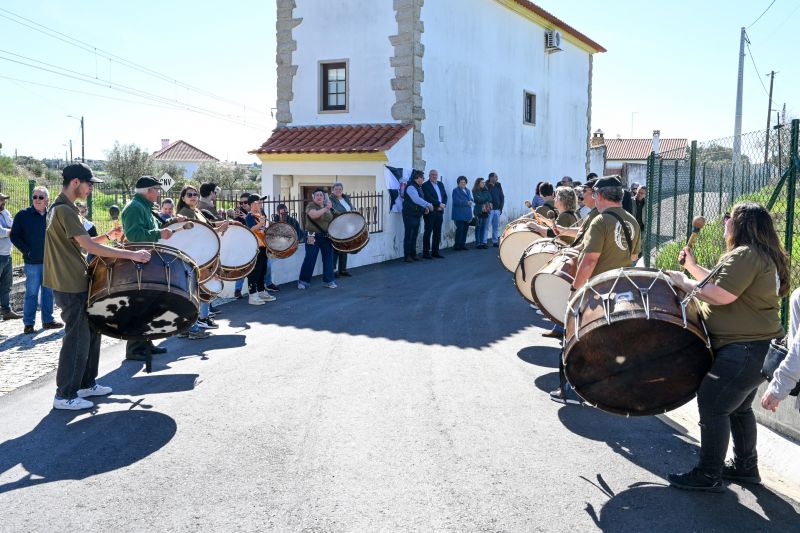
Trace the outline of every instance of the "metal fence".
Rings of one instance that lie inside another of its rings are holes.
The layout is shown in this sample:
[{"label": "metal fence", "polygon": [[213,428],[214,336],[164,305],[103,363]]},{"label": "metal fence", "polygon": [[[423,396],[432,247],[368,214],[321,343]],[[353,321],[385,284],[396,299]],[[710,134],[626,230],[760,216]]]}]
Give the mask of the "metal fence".
[{"label": "metal fence", "polygon": [[[134,196],[132,191],[105,184],[98,184],[86,204],[89,209],[88,218],[96,225],[98,233],[103,233],[111,229],[113,225],[109,211],[112,206],[123,207]],[[35,186],[45,186],[49,190],[51,202],[61,189],[61,182],[47,182],[43,180],[31,180],[21,177],[4,177],[0,187],[0,191],[11,197],[7,203],[7,208],[12,215],[31,205],[31,196]],[[354,210],[362,214],[366,219],[369,233],[383,232],[383,194],[379,192],[358,192],[349,196]],[[263,203],[263,211],[270,217],[277,212],[278,204],[285,204],[290,215],[294,217],[304,226],[305,222],[305,207],[311,200],[294,197],[279,197],[272,199],[267,197]],[[245,193],[258,193],[251,190],[225,190],[217,197],[216,206],[223,217],[237,209],[240,196]],[[23,262],[22,256],[16,248],[12,246],[12,264],[14,269],[21,269]],[[177,205],[181,190],[174,188],[160,196],[159,202],[169,197]]]},{"label": "metal fence", "polygon": [[[645,265],[678,270],[677,255],[691,233],[695,217],[702,216],[706,222],[693,248],[699,262],[711,268],[725,250],[722,218],[737,202],[750,201],[764,205],[772,213],[776,228],[791,259],[791,289],[800,286],[800,223],[795,216],[795,200],[798,193],[797,175],[800,171],[800,155],[798,151],[800,120],[793,120],[768,132],[762,131],[700,143],[694,141],[685,153],[652,154],[648,160],[647,179],[646,224],[643,236]],[[788,317],[788,300],[784,299],[782,313],[784,323]]]}]

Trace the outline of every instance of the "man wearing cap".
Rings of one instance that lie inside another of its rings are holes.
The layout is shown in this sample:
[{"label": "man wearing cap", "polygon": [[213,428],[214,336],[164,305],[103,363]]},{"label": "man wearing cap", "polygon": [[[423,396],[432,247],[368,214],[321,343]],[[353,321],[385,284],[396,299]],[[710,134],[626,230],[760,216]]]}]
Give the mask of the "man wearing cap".
[{"label": "man wearing cap", "polygon": [[86,198],[92,192],[94,183],[103,183],[100,179],[94,177],[90,168],[83,163],[67,165],[62,171],[63,181],[62,191],[48,211],[44,253],[44,285],[52,289],[55,302],[61,309],[61,316],[66,325],[60,353],[56,379],[57,389],[53,404],[53,408],[73,410],[91,408],[94,404],[85,397],[109,395],[113,389],[101,385],[95,381],[98,371],[100,347],[100,334],[90,328],[86,311],[89,285],[88,266],[83,250],[96,256],[125,259],[143,263],[150,261],[150,253],[144,249],[135,251],[113,248],[100,244],[122,236],[121,230],[114,229],[105,234],[93,238],[89,236],[81,221],[75,201]]},{"label": "man wearing cap", "polygon": [[[161,222],[154,213],[155,209],[155,203],[162,188],[160,182],[152,176],[142,176],[137,181],[134,189],[135,195],[122,210],[121,217],[122,226],[127,240],[132,243],[154,243],[161,239],[169,239],[173,232],[169,228],[160,229]],[[149,347],[153,355],[167,353],[165,348],[157,347],[149,340],[128,340],[126,346],[126,359],[140,361],[148,360],[146,352]],[[178,216],[173,219],[167,219],[166,224],[176,221],[185,220],[185,217]]]},{"label": "man wearing cap", "polygon": [[[39,301],[41,300],[41,320],[43,329],[60,329],[64,325],[54,320],[53,313],[53,294],[51,289],[42,286],[43,278],[44,249],[46,228],[46,219],[49,196],[47,188],[43,186],[37,186],[31,191],[32,206],[20,211],[16,214],[10,236],[13,244],[23,254],[25,278],[25,296],[23,308],[24,334],[34,334],[35,317]],[[84,228],[92,235],[84,222]],[[90,226],[93,231],[95,226]],[[94,231],[94,237],[98,232]]]},{"label": "man wearing cap", "polygon": [[12,310],[10,304],[10,292],[13,280],[12,269],[11,246],[11,239],[10,239],[13,220],[9,212],[5,207],[8,196],[4,194],[0,193],[0,305],[3,320],[19,319],[22,316]]}]

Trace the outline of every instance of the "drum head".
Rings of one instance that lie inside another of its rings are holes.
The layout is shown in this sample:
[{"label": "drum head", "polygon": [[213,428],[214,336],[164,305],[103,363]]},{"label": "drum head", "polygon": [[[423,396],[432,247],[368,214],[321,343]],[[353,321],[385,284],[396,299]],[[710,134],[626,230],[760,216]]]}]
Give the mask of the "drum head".
[{"label": "drum head", "polygon": [[219,254],[220,262],[220,266],[226,268],[239,268],[248,264],[258,255],[258,241],[256,237],[250,229],[240,224],[230,221],[228,227],[222,235],[220,239],[220,249]]},{"label": "drum head", "polygon": [[297,240],[297,234],[293,227],[287,223],[277,222],[273,222],[265,231],[265,242],[268,248],[276,252],[283,252],[293,247]]},{"label": "drum head", "polygon": [[156,289],[136,289],[116,292],[112,295],[95,301],[88,307],[89,323],[103,334],[111,337],[128,340],[165,338],[184,331],[193,325],[198,315],[198,308],[191,300],[180,294]]},{"label": "drum head", "polygon": [[532,292],[532,284],[535,274],[542,268],[557,254],[560,248],[549,239],[535,242],[528,247],[515,271],[515,284],[522,297],[533,304],[537,303]]},{"label": "drum head", "polygon": [[[181,230],[174,234],[168,239],[159,239],[158,244],[164,245],[176,248],[184,252],[197,263],[198,266],[203,267],[213,260],[219,254],[220,248],[220,240],[215,230],[208,225],[198,221],[192,221],[194,225],[191,229]],[[167,226],[168,229],[175,229],[183,226],[186,222],[178,222]]]},{"label": "drum head", "polygon": [[554,274],[539,274],[533,278],[532,292],[539,307],[546,316],[559,325],[563,325],[564,317],[568,307],[568,301],[570,296],[571,280]]},{"label": "drum head", "polygon": [[524,251],[534,242],[543,239],[540,235],[525,227],[516,229],[509,234],[500,244],[499,255],[503,266],[510,272],[514,272]]},{"label": "drum head", "polygon": [[354,212],[349,212],[336,216],[331,222],[328,229],[328,233],[331,238],[339,240],[346,240],[354,237],[363,232],[366,226],[366,222],[364,218],[360,213]]},{"label": "drum head", "polygon": [[222,292],[224,285],[222,280],[216,277],[214,277],[201,284],[201,289],[205,291],[210,294],[218,294]]}]

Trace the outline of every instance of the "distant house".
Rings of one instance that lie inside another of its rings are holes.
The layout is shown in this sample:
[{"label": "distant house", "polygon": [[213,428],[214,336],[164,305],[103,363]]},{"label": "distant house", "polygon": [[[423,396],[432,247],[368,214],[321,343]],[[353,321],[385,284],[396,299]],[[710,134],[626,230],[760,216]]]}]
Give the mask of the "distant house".
[{"label": "distant house", "polygon": [[185,169],[185,177],[190,179],[201,163],[207,163],[218,162],[220,160],[209,154],[182,140],[178,140],[170,143],[169,139],[161,139],[162,148],[151,155],[152,159],[158,162],[173,163]]},{"label": "distant house", "polygon": [[606,139],[602,130],[598,130],[593,133],[591,145],[591,170],[600,175],[608,175],[615,174],[620,175],[625,183],[635,182],[642,184],[646,179],[647,158],[654,152],[663,160],[670,160],[685,159],[688,148],[688,142],[686,138],[660,138],[660,130],[654,130],[652,139],[644,138],[625,138]]}]

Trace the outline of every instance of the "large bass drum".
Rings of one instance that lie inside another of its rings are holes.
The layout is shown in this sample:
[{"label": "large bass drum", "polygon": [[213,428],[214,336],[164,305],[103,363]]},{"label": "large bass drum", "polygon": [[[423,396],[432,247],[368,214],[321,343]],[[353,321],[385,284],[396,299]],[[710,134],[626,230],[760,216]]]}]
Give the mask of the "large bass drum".
[{"label": "large bass drum", "polygon": [[157,244],[178,249],[187,255],[196,263],[199,270],[199,283],[207,281],[217,272],[219,265],[220,239],[214,228],[207,224],[197,220],[191,220],[193,226],[189,229],[181,229],[187,222],[175,222],[165,227],[169,229],[174,230],[181,228],[168,239],[160,239]]},{"label": "large bass drum", "polygon": [[554,239],[547,238],[536,241],[527,248],[520,259],[514,274],[514,280],[516,288],[522,297],[529,302],[536,304],[536,301],[532,293],[532,284],[534,277],[540,269],[544,267],[563,247],[561,243]]},{"label": "large bass drum", "polygon": [[506,227],[499,241],[499,258],[504,267],[510,272],[514,273],[525,250],[534,242],[545,238],[526,226],[529,221],[524,219],[513,223]]},{"label": "large bass drum", "polygon": [[355,253],[359,251],[365,247],[369,240],[368,230],[365,218],[360,213],[351,211],[336,216],[329,225],[328,231],[328,235],[334,249],[340,252]]},{"label": "large bass drum", "polygon": [[289,224],[281,222],[272,222],[265,231],[265,242],[268,253],[277,258],[284,259],[289,257],[295,253],[298,247],[298,235],[294,228]]},{"label": "large bass drum", "polygon": [[607,412],[629,416],[655,415],[679,407],[692,399],[713,362],[709,339],[695,299],[684,302],[684,293],[674,285],[664,272],[648,269],[624,268],[606,272],[591,279],[569,300],[566,324],[566,341],[564,355],[565,375],[578,394],[589,403]]},{"label": "large bass drum", "polygon": [[189,329],[196,321],[199,309],[198,270],[192,259],[177,249],[150,243],[128,243],[123,247],[128,250],[148,250],[151,255],[150,261],[144,264],[125,259],[95,257],[90,266],[90,280],[87,312],[90,324],[95,329],[105,335],[120,339],[133,340],[156,339],[168,337]]},{"label": "large bass drum", "polygon": [[228,226],[220,238],[219,264],[218,277],[224,281],[234,281],[245,277],[251,272],[255,265],[259,248],[258,240],[255,234],[247,227],[237,221],[228,221]]},{"label": "large bass drum", "polygon": [[576,274],[579,252],[571,248],[563,248],[543,267],[534,275],[531,287],[532,295],[535,303],[547,318],[559,325],[563,325],[564,318],[574,278]]}]

